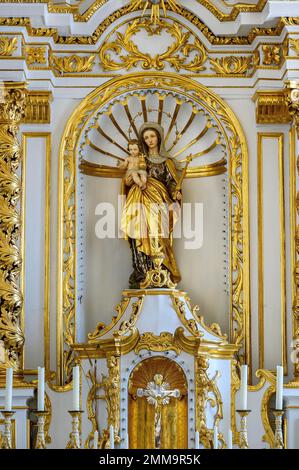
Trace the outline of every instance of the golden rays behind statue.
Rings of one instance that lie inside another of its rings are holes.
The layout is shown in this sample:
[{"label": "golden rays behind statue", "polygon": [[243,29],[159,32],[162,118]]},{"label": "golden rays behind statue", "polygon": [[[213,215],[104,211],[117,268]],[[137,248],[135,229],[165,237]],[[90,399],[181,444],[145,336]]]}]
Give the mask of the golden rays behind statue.
[{"label": "golden rays behind statue", "polygon": [[167,14],[166,9],[166,4],[171,11],[178,12],[178,0],[131,0],[131,5],[128,11],[133,11],[139,8],[143,10],[143,15],[147,9],[151,8],[151,20],[156,24],[160,17],[160,9],[162,9],[166,18]]},{"label": "golden rays behind statue", "polygon": [[[121,194],[125,196],[121,219],[121,230],[131,249],[133,269],[129,282],[130,288],[174,288],[181,277],[175,258],[172,240],[174,229],[179,218],[182,199],[182,184],[186,176],[192,177],[218,175],[226,172],[226,146],[217,120],[202,108],[176,94],[156,91],[140,90],[140,92],[126,93],[98,112],[86,130],[80,151],[80,170],[87,175],[122,178]],[[200,159],[202,166],[196,163]]]}]

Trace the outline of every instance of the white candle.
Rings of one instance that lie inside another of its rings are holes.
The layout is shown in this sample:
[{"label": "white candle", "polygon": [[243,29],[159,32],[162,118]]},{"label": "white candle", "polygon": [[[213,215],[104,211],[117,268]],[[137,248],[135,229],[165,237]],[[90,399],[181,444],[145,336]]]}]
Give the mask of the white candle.
[{"label": "white candle", "polygon": [[99,436],[98,431],[95,431],[94,434],[94,441],[93,445],[94,443],[93,447],[94,449],[98,449],[98,438]]},{"label": "white candle", "polygon": [[114,429],[112,425],[110,425],[110,449],[114,449]]},{"label": "white candle", "polygon": [[74,368],[73,366],[73,411],[80,411],[80,371],[79,366],[75,366]]},{"label": "white candle", "polygon": [[42,367],[38,367],[38,411],[44,411],[44,402],[45,384],[45,369]]},{"label": "white candle", "polygon": [[218,449],[218,428],[216,425],[214,428],[214,442],[213,440],[214,445],[214,449]]},{"label": "white candle", "polygon": [[200,449],[200,435],[199,431],[196,431],[195,436],[195,449]]},{"label": "white candle", "polygon": [[13,380],[13,369],[11,368],[7,368],[6,371],[6,381],[5,400],[5,411],[11,411],[12,409],[12,400]]},{"label": "white candle", "polygon": [[125,449],[129,449],[129,438],[128,433],[126,433],[125,438],[124,447]]},{"label": "white candle", "polygon": [[227,448],[229,449],[233,449],[233,436],[231,428],[230,430],[229,428],[228,433]]},{"label": "white candle", "polygon": [[282,410],[283,406],[283,367],[281,366],[277,366],[276,388],[276,409],[278,410]]},{"label": "white candle", "polygon": [[242,365],[241,368],[241,410],[247,410],[247,396],[248,378],[248,366],[246,365]]}]

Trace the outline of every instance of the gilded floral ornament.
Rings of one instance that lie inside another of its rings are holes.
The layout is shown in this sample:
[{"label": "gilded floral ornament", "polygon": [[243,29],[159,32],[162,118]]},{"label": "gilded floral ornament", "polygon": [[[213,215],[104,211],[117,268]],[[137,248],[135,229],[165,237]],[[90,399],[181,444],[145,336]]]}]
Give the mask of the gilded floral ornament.
[{"label": "gilded floral ornament", "polygon": [[80,56],[76,55],[59,57],[52,55],[50,57],[50,65],[61,74],[66,73],[79,73],[88,72],[92,71],[93,66],[95,62],[95,55],[85,56]]},{"label": "gilded floral ornament", "polygon": [[[160,71],[164,69],[166,64],[170,65],[178,72],[183,69],[192,72],[197,72],[205,69],[204,64],[207,59],[207,55],[204,47],[198,38],[193,39],[190,31],[184,32],[182,27],[178,23],[159,19],[156,24],[149,23],[148,19],[137,19],[129,24],[124,34],[116,31],[116,38],[110,41],[106,41],[103,45],[100,52],[100,60],[105,70],[119,70],[124,69],[129,70],[140,64],[144,70],[156,69]],[[141,52],[133,38],[136,34],[142,30],[146,31],[148,37],[157,36],[161,35],[162,31],[166,31],[173,39],[172,43],[164,52],[153,55],[149,53]],[[116,54],[117,58],[113,59],[111,55],[112,51]]]},{"label": "gilded floral ornament", "polygon": [[17,37],[10,37],[0,36],[0,56],[12,56],[14,51],[17,49],[18,39]]},{"label": "gilded floral ornament", "polygon": [[263,56],[263,65],[269,66],[272,65],[279,66],[281,61],[281,47],[278,45],[264,45],[262,46]]},{"label": "gilded floral ornament", "polygon": [[135,348],[135,352],[137,353],[142,350],[145,349],[145,350],[159,352],[172,350],[178,354],[180,354],[181,350],[177,344],[175,338],[171,333],[167,332],[163,332],[159,335],[155,335],[149,332],[141,335],[138,343]]},{"label": "gilded floral ornament", "polygon": [[293,49],[298,57],[299,55],[299,39],[297,39],[291,38],[290,40],[290,44],[292,51]]},{"label": "gilded floral ornament", "polygon": [[143,15],[147,8],[151,9],[151,19],[155,24],[159,21],[160,17],[160,9],[162,9],[165,17],[167,16],[167,9],[174,12],[179,12],[178,5],[178,0],[131,0],[131,4],[129,7],[128,12],[134,11],[137,9],[143,9]]},{"label": "gilded floral ornament", "polygon": [[46,48],[44,47],[32,47],[28,46],[25,50],[26,56],[26,60],[29,66],[35,63],[40,64],[46,64]]},{"label": "gilded floral ornament", "polygon": [[245,75],[253,65],[253,56],[230,56],[228,57],[210,59],[210,63],[213,71],[215,71],[217,75]]}]

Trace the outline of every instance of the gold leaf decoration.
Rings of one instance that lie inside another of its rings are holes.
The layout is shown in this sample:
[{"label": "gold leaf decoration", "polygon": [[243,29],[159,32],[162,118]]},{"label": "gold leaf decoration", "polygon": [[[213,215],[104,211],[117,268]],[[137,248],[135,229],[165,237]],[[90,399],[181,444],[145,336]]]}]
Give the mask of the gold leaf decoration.
[{"label": "gold leaf decoration", "polygon": [[44,47],[26,47],[25,52],[26,50],[26,60],[29,65],[31,65],[35,63],[41,64],[45,64],[46,62],[46,48]]},{"label": "gold leaf decoration", "polygon": [[144,13],[147,8],[151,8],[151,20],[155,24],[159,21],[160,17],[160,9],[162,9],[165,17],[167,16],[166,10],[166,6],[169,11],[179,12],[178,4],[178,0],[131,0],[130,5],[127,12],[130,12],[140,8],[142,8]]},{"label": "gold leaf decoration", "polygon": [[12,56],[14,51],[17,49],[17,37],[12,37],[14,38],[1,36],[0,39],[0,56]]},{"label": "gold leaf decoration", "polygon": [[50,59],[51,66],[55,69],[60,73],[79,73],[88,72],[92,71],[93,66],[95,62],[95,55],[85,56],[76,56],[78,55],[66,56],[60,57],[52,55]]},{"label": "gold leaf decoration", "polygon": [[291,48],[295,51],[297,56],[299,56],[299,39],[295,39],[291,38],[290,41]]},{"label": "gold leaf decoration", "polygon": [[[1,121],[0,130],[0,213],[1,220],[0,233],[0,259],[1,263],[0,278],[0,301],[1,305],[0,320],[0,339],[5,348],[4,355],[6,366],[12,367],[17,371],[22,368],[22,353],[25,340],[21,320],[23,298],[19,283],[22,261],[19,245],[19,239],[21,231],[21,220],[19,210],[19,201],[21,194],[21,181],[17,172],[22,156],[22,150],[18,138],[19,125],[24,115],[26,100],[26,94],[24,84],[8,82],[1,85],[0,92],[3,98],[0,104],[0,117]],[[0,368],[5,368],[2,364]]]},{"label": "gold leaf decoration", "polygon": [[181,351],[179,347],[176,343],[176,341],[174,337],[171,333],[167,332],[163,332],[159,335],[155,335],[149,332],[141,335],[138,343],[135,349],[136,353],[144,349],[157,352],[172,350],[179,354]]},{"label": "gold leaf decoration", "polygon": [[210,63],[213,71],[215,71],[217,75],[245,75],[252,66],[252,56],[230,56],[228,57],[218,58],[214,59],[210,59]]},{"label": "gold leaf decoration", "polygon": [[268,66],[271,65],[280,65],[281,59],[281,50],[279,45],[264,45],[262,46],[263,56],[263,64]]},{"label": "gold leaf decoration", "polygon": [[[192,72],[196,72],[206,69],[203,65],[207,59],[207,55],[204,47],[198,38],[192,39],[191,31],[184,32],[181,26],[176,23],[163,20],[159,20],[155,25],[151,23],[146,19],[143,20],[137,19],[129,24],[124,34],[116,31],[116,38],[110,42],[106,41],[103,45],[100,52],[100,59],[103,66],[104,70],[119,70],[124,69],[129,70],[140,64],[144,70],[156,69],[160,71],[164,69],[166,64],[170,65],[178,72],[182,69]],[[140,51],[137,44],[133,40],[133,36],[142,30],[146,31],[149,37],[160,35],[162,31],[165,31],[174,39],[172,43],[164,52],[153,55],[146,53]],[[116,55],[118,60],[111,57],[113,51]],[[193,58],[189,57],[192,52],[196,52]]]}]

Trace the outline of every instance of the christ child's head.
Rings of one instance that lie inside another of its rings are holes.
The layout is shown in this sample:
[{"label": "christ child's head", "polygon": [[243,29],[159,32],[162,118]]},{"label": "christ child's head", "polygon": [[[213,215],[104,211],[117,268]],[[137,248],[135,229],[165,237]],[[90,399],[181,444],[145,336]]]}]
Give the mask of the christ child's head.
[{"label": "christ child's head", "polygon": [[138,157],[139,156],[141,152],[138,140],[137,139],[133,139],[128,142],[128,150],[130,154],[130,156],[134,157]]}]

